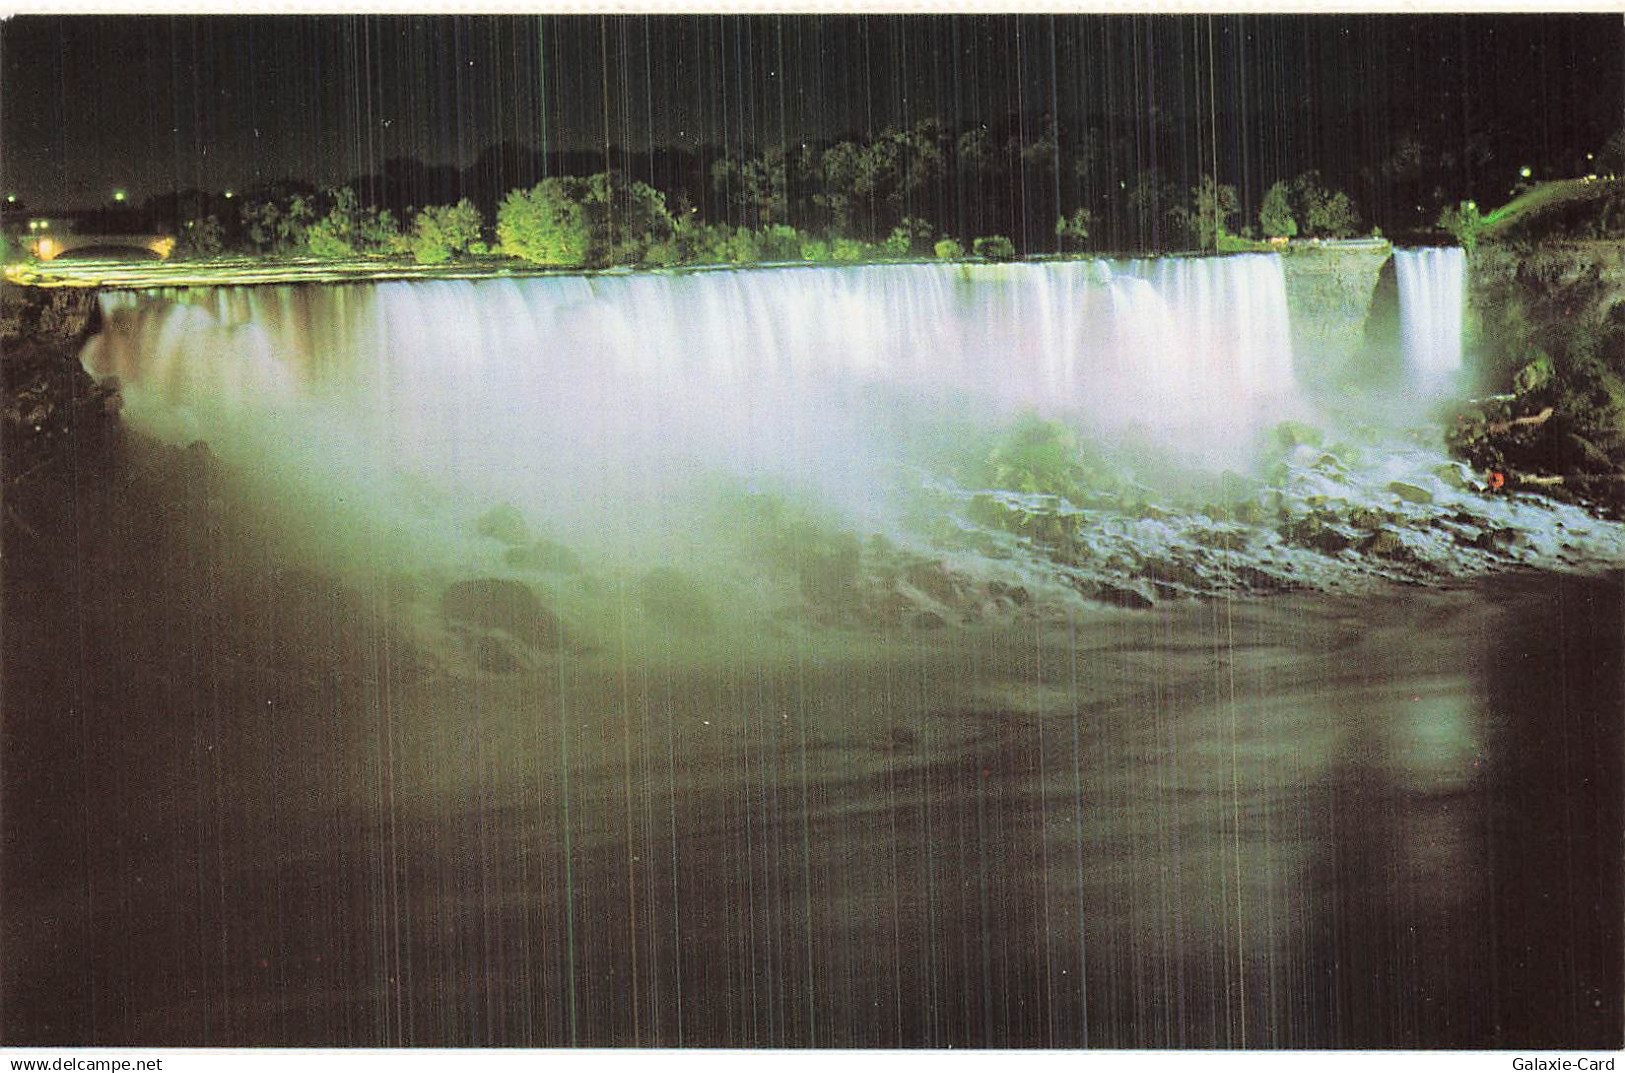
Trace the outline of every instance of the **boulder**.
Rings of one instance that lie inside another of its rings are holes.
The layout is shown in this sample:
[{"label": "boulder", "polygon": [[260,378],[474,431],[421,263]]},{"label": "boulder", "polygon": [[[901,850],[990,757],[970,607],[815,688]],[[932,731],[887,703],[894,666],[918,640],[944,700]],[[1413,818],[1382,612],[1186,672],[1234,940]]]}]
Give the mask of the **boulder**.
[{"label": "boulder", "polygon": [[999,581],[995,580],[988,583],[987,588],[990,596],[1008,599],[1017,607],[1025,607],[1030,603],[1032,598],[1026,587],[1019,585],[1009,585]]},{"label": "boulder", "polygon": [[566,546],[544,539],[540,539],[523,547],[511,547],[504,555],[504,563],[519,569],[566,574],[578,574],[582,572],[582,564],[573,551]]},{"label": "boulder", "polygon": [[1369,535],[1360,545],[1361,553],[1391,559],[1404,559],[1410,557],[1409,550],[1395,530],[1383,528]]},{"label": "boulder", "polygon": [[912,586],[939,603],[953,607],[962,595],[958,579],[940,562],[918,562],[908,566],[903,578]]},{"label": "boulder", "polygon": [[494,539],[510,547],[517,547],[527,544],[530,538],[529,527],[522,513],[511,504],[503,504],[488,511],[476,521],[476,531],[479,536]]},{"label": "boulder", "polygon": [[651,570],[642,577],[636,587],[637,597],[646,614],[654,623],[668,630],[707,634],[713,627],[713,614],[710,602],[698,584],[691,577],[679,570],[663,567]]},{"label": "boulder", "polygon": [[1432,494],[1421,486],[1398,480],[1389,482],[1387,490],[1405,501],[1413,504],[1422,505],[1430,504],[1433,500]]},{"label": "boulder", "polygon": [[1289,542],[1316,550],[1328,555],[1335,555],[1351,547],[1354,541],[1315,516],[1306,516],[1290,523],[1282,529],[1282,534]]},{"label": "boulder", "polygon": [[1152,599],[1135,589],[1103,582],[1094,586],[1090,595],[1095,599],[1113,606],[1135,610],[1147,610],[1155,607],[1155,603]]},{"label": "boulder", "polygon": [[562,636],[562,630],[556,617],[544,608],[535,593],[527,585],[507,579],[486,578],[453,583],[443,592],[441,598],[441,613],[448,623],[482,629],[499,630],[531,649],[546,649],[557,644]]}]

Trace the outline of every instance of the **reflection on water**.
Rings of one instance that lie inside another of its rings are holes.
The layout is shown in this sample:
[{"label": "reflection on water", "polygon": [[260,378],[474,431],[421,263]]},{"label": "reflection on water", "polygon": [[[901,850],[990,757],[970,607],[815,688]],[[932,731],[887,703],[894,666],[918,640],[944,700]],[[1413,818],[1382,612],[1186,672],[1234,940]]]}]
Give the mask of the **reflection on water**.
[{"label": "reflection on water", "polygon": [[0,959],[0,1029],[7,1043],[989,1046],[1620,1046],[1622,583],[1535,575],[1481,589],[1405,589],[1362,601],[1306,596],[918,634],[605,643],[509,676],[448,676],[400,624],[387,582],[346,586],[286,563],[269,540],[236,526],[204,481],[167,500],[154,490],[174,475],[136,469],[18,502],[31,531],[8,528],[5,563],[4,957]]}]

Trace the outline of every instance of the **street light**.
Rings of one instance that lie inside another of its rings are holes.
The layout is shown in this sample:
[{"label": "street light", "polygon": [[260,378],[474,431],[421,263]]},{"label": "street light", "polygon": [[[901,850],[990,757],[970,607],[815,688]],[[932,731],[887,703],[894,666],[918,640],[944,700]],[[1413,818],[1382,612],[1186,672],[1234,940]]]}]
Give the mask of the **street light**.
[{"label": "street light", "polygon": [[226,190],[223,195],[225,199],[232,199],[234,196],[234,191],[230,190]]},{"label": "street light", "polygon": [[1529,179],[1532,175],[1532,168],[1528,166],[1523,166],[1519,172],[1520,178]]},{"label": "street light", "polygon": [[116,190],[113,194],[113,200],[116,202],[121,203],[125,201],[127,196],[126,191],[122,190]]},{"label": "street light", "polygon": [[13,194],[7,194],[6,199],[7,203],[14,203],[18,200],[16,196],[13,192]]}]

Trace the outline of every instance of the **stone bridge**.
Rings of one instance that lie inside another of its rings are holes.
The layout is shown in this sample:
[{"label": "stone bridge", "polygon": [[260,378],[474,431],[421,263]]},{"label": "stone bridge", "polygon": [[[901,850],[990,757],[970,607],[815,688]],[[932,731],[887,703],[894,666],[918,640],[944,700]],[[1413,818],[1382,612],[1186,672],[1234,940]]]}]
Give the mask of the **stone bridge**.
[{"label": "stone bridge", "polygon": [[174,236],[163,234],[85,234],[42,232],[29,236],[24,247],[40,261],[49,261],[68,253],[89,249],[141,250],[156,254],[167,260],[176,245]]}]

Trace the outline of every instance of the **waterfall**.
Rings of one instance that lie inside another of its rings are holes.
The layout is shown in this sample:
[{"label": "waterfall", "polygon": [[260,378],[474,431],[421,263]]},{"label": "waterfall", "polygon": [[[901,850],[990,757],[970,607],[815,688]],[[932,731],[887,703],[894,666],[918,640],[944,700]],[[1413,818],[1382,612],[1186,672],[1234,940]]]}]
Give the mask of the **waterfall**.
[{"label": "waterfall", "polygon": [[1396,249],[1394,254],[1399,288],[1401,325],[1405,362],[1422,388],[1437,387],[1462,367],[1462,328],[1465,303],[1465,254],[1461,248]]},{"label": "waterfall", "polygon": [[93,375],[119,378],[129,421],[175,443],[200,439],[257,467],[335,473],[363,486],[387,474],[439,489],[573,517],[596,534],[678,522],[685,491],[715,476],[795,484],[859,514],[879,509],[887,467],[915,465],[950,448],[965,422],[993,425],[1030,409],[1106,436],[1132,433],[1209,454],[1217,444],[1245,441],[1294,395],[1285,283],[1278,256],[1246,255],[1222,258],[994,265],[935,264],[217,288],[104,294],[104,328],[82,357]]}]

